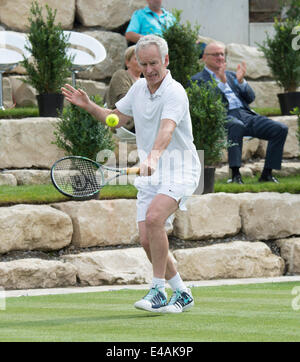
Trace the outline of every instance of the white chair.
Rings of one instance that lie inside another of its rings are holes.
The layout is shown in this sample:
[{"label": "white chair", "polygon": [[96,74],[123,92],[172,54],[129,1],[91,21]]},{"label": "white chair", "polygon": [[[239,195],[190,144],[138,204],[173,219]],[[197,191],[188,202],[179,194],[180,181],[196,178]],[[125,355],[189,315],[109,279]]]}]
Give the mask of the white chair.
[{"label": "white chair", "polygon": [[136,137],[135,133],[132,132],[123,127],[119,127],[121,128],[116,128],[116,136],[121,140],[119,141],[126,142],[132,144],[136,143]]},{"label": "white chair", "polygon": [[[86,34],[78,32],[68,31],[64,31],[64,34],[69,37],[68,41],[70,45],[67,51],[68,55],[74,56],[71,69],[72,73],[72,84],[74,88],[76,85],[76,73],[80,71],[86,70],[102,61],[106,58],[106,51],[103,45],[99,41],[92,37]],[[136,135],[133,133],[122,127],[117,129],[116,130],[116,134],[119,139],[124,142],[132,143],[136,143]]]},{"label": "white chair", "polygon": [[64,31],[65,35],[70,36],[68,41],[70,45],[67,51],[68,55],[74,56],[71,69],[72,73],[72,83],[75,88],[76,82],[76,73],[80,71],[86,70],[102,61],[106,58],[106,51],[103,45],[97,40],[91,36],[87,35],[83,33],[70,31]]},{"label": "white chair", "polygon": [[12,69],[21,61],[25,58],[29,58],[30,54],[25,48],[27,41],[25,35],[11,31],[0,31],[0,109],[4,110],[3,102],[3,98],[2,77],[3,73]]}]

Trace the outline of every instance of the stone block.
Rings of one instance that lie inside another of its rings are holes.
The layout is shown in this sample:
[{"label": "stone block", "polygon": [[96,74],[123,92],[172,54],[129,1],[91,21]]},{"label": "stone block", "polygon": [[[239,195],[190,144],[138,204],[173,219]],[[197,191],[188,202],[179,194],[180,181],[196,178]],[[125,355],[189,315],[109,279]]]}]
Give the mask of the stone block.
[{"label": "stone block", "polygon": [[[30,14],[30,10],[32,2],[32,0],[14,0],[13,7],[11,1],[1,1],[0,23],[5,24],[8,28],[19,31],[27,31],[29,26],[28,18]],[[39,0],[38,2],[40,6],[44,7],[47,3],[51,9],[57,9],[56,19],[56,23],[60,23],[64,29],[72,29],[75,16],[75,0],[66,0],[63,2],[59,0]]]},{"label": "stone block", "polygon": [[99,201],[95,200],[83,201],[72,201],[64,203],[59,203],[52,205],[56,208],[68,214],[72,220],[74,231],[72,240],[72,244],[78,247],[107,246],[135,244],[138,240],[138,231],[136,221],[136,200],[120,200],[105,200]]},{"label": "stone block", "polygon": [[234,241],[234,242],[218,244],[202,247],[179,250],[175,250],[173,254],[177,262],[178,270],[184,280],[204,280],[217,279],[240,278],[267,277],[283,276],[284,267],[284,263],[283,259],[273,254],[269,248],[263,242],[256,242]]},{"label": "stone block", "polygon": [[177,211],[174,221],[174,227],[173,234],[177,237],[186,240],[198,240],[210,238],[220,238],[237,234],[241,228],[241,221],[239,213],[239,201],[225,193],[218,193],[216,194],[209,194],[197,196],[192,196],[187,202],[187,211]]},{"label": "stone block", "polygon": [[285,260],[288,274],[300,274],[300,238],[298,237],[290,237],[292,238],[284,239],[280,239],[276,241],[276,245],[280,248],[280,253],[281,257]]},{"label": "stone block", "polygon": [[6,262],[0,262],[0,285],[7,290],[10,289],[24,289],[47,288],[67,287],[76,285],[76,268],[70,263],[65,263],[61,261],[53,260],[45,260],[33,258],[26,259],[22,259]]},{"label": "stone block", "polygon": [[81,24],[87,27],[96,26],[100,26],[109,30],[117,28],[129,21],[133,12],[138,8],[142,8],[146,5],[144,0],[103,0],[99,1],[87,0],[77,0],[77,17]]},{"label": "stone block", "polygon": [[5,253],[16,250],[43,250],[47,251],[54,250],[58,250],[70,244],[73,231],[72,222],[68,215],[47,205],[25,205],[21,204],[14,206],[0,208],[0,253]]},{"label": "stone block", "polygon": [[128,249],[112,250],[105,250],[69,255],[64,256],[64,260],[73,265],[77,271],[77,275],[80,285],[86,285],[93,286],[107,284],[137,284],[150,283],[152,278],[152,268],[151,264],[148,260],[144,251],[142,248],[126,248]]},{"label": "stone block", "polygon": [[50,168],[56,160],[64,156],[64,152],[52,143],[55,139],[54,135],[55,125],[58,119],[54,118],[26,118],[22,119],[7,119],[0,120],[0,168]]},{"label": "stone block", "polygon": [[300,235],[300,195],[270,193],[262,192],[257,194],[245,193],[237,196],[240,201],[240,215],[242,219],[242,230],[250,240],[264,240],[284,238],[293,235]]}]

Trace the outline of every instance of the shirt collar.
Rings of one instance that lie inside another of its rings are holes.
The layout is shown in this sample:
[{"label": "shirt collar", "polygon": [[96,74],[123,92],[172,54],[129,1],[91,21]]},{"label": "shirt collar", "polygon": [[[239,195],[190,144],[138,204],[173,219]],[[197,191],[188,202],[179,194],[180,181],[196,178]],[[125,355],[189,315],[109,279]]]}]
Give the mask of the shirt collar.
[{"label": "shirt collar", "polygon": [[165,77],[159,87],[154,94],[151,94],[148,88],[147,83],[148,82],[145,82],[146,86],[145,87],[145,91],[149,96],[149,98],[153,100],[154,98],[161,97],[166,88],[168,87],[171,82],[173,78],[172,78],[170,70],[167,69],[167,73]]},{"label": "shirt collar", "polygon": [[211,70],[205,66],[204,69],[212,76],[214,76],[212,77],[216,79],[216,74]]},{"label": "shirt collar", "polygon": [[[154,13],[147,5],[144,9],[146,13],[156,14],[154,15],[159,16],[158,14]],[[166,14],[166,10],[163,8],[161,8],[161,9],[163,13],[163,14],[160,15],[161,16],[165,16]]]}]

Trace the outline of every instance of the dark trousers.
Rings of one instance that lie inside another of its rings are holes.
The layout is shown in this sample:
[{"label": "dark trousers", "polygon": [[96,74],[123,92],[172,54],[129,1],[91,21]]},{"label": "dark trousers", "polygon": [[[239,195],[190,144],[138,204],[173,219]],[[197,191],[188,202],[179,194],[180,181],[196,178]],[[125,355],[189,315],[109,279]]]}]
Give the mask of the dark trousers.
[{"label": "dark trousers", "polygon": [[264,116],[258,115],[246,109],[241,108],[228,111],[228,121],[226,126],[228,134],[228,141],[233,145],[228,147],[228,155],[229,167],[241,167],[241,161],[243,142],[243,136],[249,136],[269,141],[268,142],[265,161],[265,167],[272,169],[281,169],[283,150],[288,131],[288,127],[284,124],[280,122],[272,120]]}]

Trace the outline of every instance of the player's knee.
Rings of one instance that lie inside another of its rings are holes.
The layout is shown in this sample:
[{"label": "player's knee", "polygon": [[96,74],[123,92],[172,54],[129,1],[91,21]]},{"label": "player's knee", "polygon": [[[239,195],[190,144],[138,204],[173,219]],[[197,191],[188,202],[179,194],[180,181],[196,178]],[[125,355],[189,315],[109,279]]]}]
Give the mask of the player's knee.
[{"label": "player's knee", "polygon": [[164,222],[159,214],[160,213],[158,213],[154,211],[148,211],[146,215],[146,227],[148,228],[152,228],[160,226],[164,224]]}]

